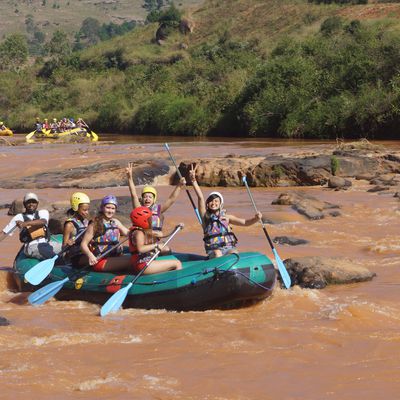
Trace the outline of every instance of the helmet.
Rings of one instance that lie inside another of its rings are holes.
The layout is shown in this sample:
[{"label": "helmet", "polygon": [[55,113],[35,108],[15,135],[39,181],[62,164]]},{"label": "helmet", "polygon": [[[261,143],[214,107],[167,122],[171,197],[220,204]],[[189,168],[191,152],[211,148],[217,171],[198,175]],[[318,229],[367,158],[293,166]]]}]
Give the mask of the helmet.
[{"label": "helmet", "polygon": [[53,122],[56,122],[58,120],[55,118],[53,118]]},{"label": "helmet", "polygon": [[155,188],[151,186],[145,186],[142,191],[142,197],[145,193],[149,193],[153,194],[154,198],[154,202],[156,202],[157,196],[157,192]]},{"label": "helmet", "polygon": [[133,225],[145,229],[149,229],[150,227],[149,219],[152,215],[152,214],[151,210],[147,207],[143,206],[135,208],[130,214],[130,217]]},{"label": "helmet", "polygon": [[36,117],[36,121],[40,121],[40,118],[38,117]]},{"label": "helmet", "polygon": [[39,202],[38,196],[34,193],[30,192],[31,193],[28,193],[24,196],[23,203],[25,203],[30,200],[36,200],[34,201]]},{"label": "helmet", "polygon": [[70,118],[69,120],[70,122],[74,122],[74,118]]},{"label": "helmet", "polygon": [[118,207],[118,202],[116,197],[112,195],[108,195],[104,197],[101,202],[100,209],[102,210],[104,206],[108,204],[112,204]]},{"label": "helmet", "polygon": [[89,203],[90,203],[90,198],[84,193],[80,192],[76,192],[72,194],[70,200],[71,207],[73,211],[77,211],[80,204]]},{"label": "helmet", "polygon": [[221,210],[223,207],[224,200],[222,194],[220,192],[214,191],[209,194],[206,200],[206,204],[210,201],[214,199],[215,197],[219,197],[221,201],[220,208]]},{"label": "helmet", "polygon": [[44,121],[48,121],[47,117],[46,119],[45,117]]},{"label": "helmet", "polygon": [[0,121],[0,125],[3,125],[5,123],[2,121]]}]

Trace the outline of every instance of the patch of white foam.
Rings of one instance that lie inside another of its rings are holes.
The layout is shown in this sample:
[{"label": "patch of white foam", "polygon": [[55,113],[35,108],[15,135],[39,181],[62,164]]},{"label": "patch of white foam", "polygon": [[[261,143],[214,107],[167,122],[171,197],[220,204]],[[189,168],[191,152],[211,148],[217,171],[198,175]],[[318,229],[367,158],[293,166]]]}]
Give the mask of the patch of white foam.
[{"label": "patch of white foam", "polygon": [[88,380],[81,382],[74,386],[74,390],[76,391],[80,391],[84,392],[89,391],[96,390],[99,386],[104,385],[110,383],[117,382],[118,380],[115,376],[111,375],[106,376],[108,377],[89,380]]}]

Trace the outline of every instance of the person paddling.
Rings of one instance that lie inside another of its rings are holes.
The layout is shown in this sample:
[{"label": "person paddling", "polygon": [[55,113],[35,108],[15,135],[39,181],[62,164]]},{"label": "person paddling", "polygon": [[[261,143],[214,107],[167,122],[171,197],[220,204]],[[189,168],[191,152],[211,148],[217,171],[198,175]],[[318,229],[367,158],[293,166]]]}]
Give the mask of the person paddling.
[{"label": "person paddling", "polygon": [[[160,236],[164,236],[162,232],[164,221],[164,214],[173,204],[177,199],[182,188],[186,183],[185,178],[181,178],[178,184],[174,189],[166,201],[162,204],[157,203],[157,192],[155,188],[151,186],[145,186],[142,190],[141,198],[139,199],[133,179],[132,168],[133,170],[133,163],[128,163],[128,167],[126,169],[128,180],[128,184],[131,196],[132,206],[133,209],[143,206],[148,207],[152,213],[152,217],[151,230],[160,232]],[[167,254],[172,251],[165,245],[161,254]]]},{"label": "person paddling", "polygon": [[117,244],[120,240],[121,235],[128,236],[129,230],[118,219],[114,218],[117,210],[118,204],[117,200],[115,196],[110,195],[104,197],[101,202],[100,209],[96,217],[89,224],[81,243],[81,250],[88,258],[89,263],[96,272],[116,271],[126,269],[130,267],[130,257],[122,256],[122,248],[118,247],[104,258],[97,259],[106,251]]},{"label": "person paddling", "polygon": [[253,218],[247,219],[239,218],[231,214],[227,214],[224,208],[224,202],[222,194],[216,191],[210,193],[206,199],[205,199],[196,179],[196,169],[192,164],[189,172],[189,176],[194,189],[198,198],[198,207],[202,222],[204,237],[204,242],[205,250],[209,258],[213,258],[220,257],[226,254],[237,253],[236,245],[238,241],[230,225],[245,226],[249,226],[258,222],[262,217],[261,212],[257,212]]},{"label": "person paddling", "polygon": [[25,208],[25,212],[15,215],[0,234],[0,241],[4,240],[7,234],[12,235],[12,232],[16,226],[20,229],[19,239],[24,245],[23,251],[26,256],[42,260],[50,258],[58,254],[61,250],[61,243],[50,239],[50,232],[48,228],[49,216],[49,212],[44,209],[38,210],[39,201],[38,196],[34,193],[28,193],[24,196],[23,203]]},{"label": "person paddling", "polygon": [[[142,271],[155,254],[165,244],[159,240],[159,231],[153,231],[151,227],[152,221],[152,212],[147,206],[140,206],[131,211],[130,216],[132,223],[129,234],[129,249],[131,253],[131,263],[135,273]],[[178,270],[182,269],[182,265],[180,261],[176,259],[171,259],[169,260],[154,260],[143,272],[143,274],[151,274],[174,270]]]},{"label": "person paddling", "polygon": [[86,256],[82,254],[80,247],[81,242],[83,238],[83,234],[87,229],[89,222],[89,218],[90,198],[84,193],[80,192],[76,192],[71,195],[70,202],[71,208],[67,213],[69,217],[64,224],[63,237],[63,249],[68,248],[65,253],[64,258],[70,262],[73,266],[78,267],[87,265],[88,261]]}]

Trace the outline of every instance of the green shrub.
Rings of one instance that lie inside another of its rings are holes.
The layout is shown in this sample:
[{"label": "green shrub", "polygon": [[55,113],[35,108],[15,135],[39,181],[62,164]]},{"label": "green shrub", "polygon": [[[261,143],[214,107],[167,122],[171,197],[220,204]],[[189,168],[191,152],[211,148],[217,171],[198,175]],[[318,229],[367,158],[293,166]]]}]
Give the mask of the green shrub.
[{"label": "green shrub", "polygon": [[340,163],[337,157],[333,155],[331,158],[330,162],[331,166],[331,174],[335,176],[337,173],[340,167]]}]

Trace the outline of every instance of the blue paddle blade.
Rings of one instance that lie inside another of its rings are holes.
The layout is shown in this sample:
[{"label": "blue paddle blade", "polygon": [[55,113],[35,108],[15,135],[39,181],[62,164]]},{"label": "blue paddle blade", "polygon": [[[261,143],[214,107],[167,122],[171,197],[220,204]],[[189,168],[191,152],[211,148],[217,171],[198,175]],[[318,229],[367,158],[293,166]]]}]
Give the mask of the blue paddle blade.
[{"label": "blue paddle blade", "polygon": [[278,266],[279,271],[283,282],[285,286],[287,289],[291,287],[291,279],[284,264],[280,258],[275,248],[272,249],[276,262]]},{"label": "blue paddle blade", "polygon": [[31,294],[28,298],[29,303],[35,306],[43,304],[45,302],[56,294],[61,290],[63,286],[69,279],[68,277],[67,277],[62,280],[54,282],[51,283],[36,291]]},{"label": "blue paddle blade", "polygon": [[202,219],[200,215],[199,211],[196,207],[194,210],[198,220],[201,225],[202,225],[203,221],[202,223]]},{"label": "blue paddle blade", "polygon": [[128,292],[132,285],[131,281],[126,287],[119,290],[111,296],[108,300],[102,307],[100,311],[100,316],[104,316],[111,312],[115,312],[119,310],[119,309],[123,303],[128,293]]},{"label": "blue paddle blade", "polygon": [[55,255],[53,258],[42,261],[35,265],[35,266],[25,273],[24,278],[25,278],[27,282],[31,283],[33,285],[37,285],[41,283],[49,274],[52,270],[54,266],[55,262],[59,255]]}]

